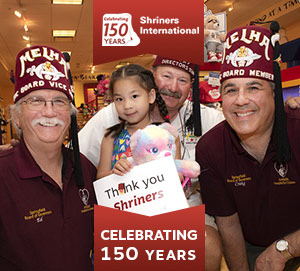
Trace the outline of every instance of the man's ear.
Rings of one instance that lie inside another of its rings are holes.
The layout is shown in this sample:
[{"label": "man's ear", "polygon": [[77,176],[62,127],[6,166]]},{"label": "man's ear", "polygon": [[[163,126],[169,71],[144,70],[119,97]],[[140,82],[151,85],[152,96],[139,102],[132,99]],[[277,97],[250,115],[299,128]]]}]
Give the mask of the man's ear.
[{"label": "man's ear", "polygon": [[19,110],[16,109],[16,106],[12,111],[11,113],[13,121],[14,121],[15,125],[19,128],[20,128],[20,121],[19,117],[21,113],[17,111]]},{"label": "man's ear", "polygon": [[148,92],[149,104],[153,104],[154,103],[156,98],[156,94],[155,89],[151,89],[149,93]]},{"label": "man's ear", "polygon": [[193,84],[195,79],[193,78],[191,78],[191,87],[193,87]]}]

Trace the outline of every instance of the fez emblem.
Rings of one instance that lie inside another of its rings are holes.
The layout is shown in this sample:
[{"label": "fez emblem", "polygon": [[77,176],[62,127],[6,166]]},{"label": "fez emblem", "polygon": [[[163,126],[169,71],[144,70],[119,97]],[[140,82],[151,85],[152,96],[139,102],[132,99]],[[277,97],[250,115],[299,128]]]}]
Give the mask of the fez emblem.
[{"label": "fez emblem", "polygon": [[231,61],[231,65],[235,67],[247,67],[251,65],[254,61],[261,58],[261,55],[259,55],[253,52],[251,49],[244,46],[241,46],[240,48],[236,50],[232,53],[232,52],[228,55],[226,57],[226,61],[228,65]]},{"label": "fez emblem", "polygon": [[277,173],[283,178],[285,177],[288,171],[288,164],[286,163],[282,163],[278,164],[276,161],[274,164],[274,167]]},{"label": "fez emblem", "polygon": [[61,77],[65,77],[65,75],[57,70],[48,60],[47,62],[39,64],[37,67],[34,65],[26,70],[26,72],[30,74],[30,76],[34,76],[34,74],[39,78],[49,80],[56,81]]},{"label": "fez emblem", "polygon": [[83,189],[79,189],[79,195],[82,201],[85,206],[88,205],[89,195],[89,191],[85,188]]}]

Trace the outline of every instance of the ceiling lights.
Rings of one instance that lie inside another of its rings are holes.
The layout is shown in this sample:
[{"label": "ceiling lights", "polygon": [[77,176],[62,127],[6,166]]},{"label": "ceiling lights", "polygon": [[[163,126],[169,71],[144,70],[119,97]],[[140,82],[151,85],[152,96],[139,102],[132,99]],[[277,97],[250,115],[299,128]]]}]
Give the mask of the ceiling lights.
[{"label": "ceiling lights", "polygon": [[24,25],[24,30],[25,32],[23,36],[23,39],[26,40],[27,43],[26,46],[29,47],[31,46],[31,38],[28,34],[29,30],[29,28],[24,15],[18,10],[16,10],[15,9],[14,14],[23,21]]},{"label": "ceiling lights", "polygon": [[76,32],[76,30],[53,30],[53,37],[71,37],[73,38],[75,36]]},{"label": "ceiling lights", "polygon": [[121,62],[114,67],[117,69],[123,66],[131,64],[128,62]]},{"label": "ceiling lights", "polygon": [[64,4],[77,5],[81,5],[83,2],[83,0],[52,0],[52,4]]},{"label": "ceiling lights", "polygon": [[22,16],[22,13],[20,11],[16,10],[15,9],[14,14],[19,18],[23,17]]}]

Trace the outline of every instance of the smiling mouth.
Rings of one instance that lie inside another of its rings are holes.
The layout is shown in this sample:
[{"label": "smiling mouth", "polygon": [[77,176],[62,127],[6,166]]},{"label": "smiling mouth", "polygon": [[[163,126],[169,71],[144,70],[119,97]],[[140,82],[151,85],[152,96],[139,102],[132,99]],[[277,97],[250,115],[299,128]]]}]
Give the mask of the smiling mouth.
[{"label": "smiling mouth", "polygon": [[40,126],[47,127],[53,127],[58,126],[58,124],[48,123],[39,123]]},{"label": "smiling mouth", "polygon": [[136,114],[136,112],[132,113],[128,114],[129,113],[125,114],[125,116],[130,117]]},{"label": "smiling mouth", "polygon": [[249,112],[235,112],[235,114],[239,117],[246,117],[251,115],[255,113],[252,111]]}]

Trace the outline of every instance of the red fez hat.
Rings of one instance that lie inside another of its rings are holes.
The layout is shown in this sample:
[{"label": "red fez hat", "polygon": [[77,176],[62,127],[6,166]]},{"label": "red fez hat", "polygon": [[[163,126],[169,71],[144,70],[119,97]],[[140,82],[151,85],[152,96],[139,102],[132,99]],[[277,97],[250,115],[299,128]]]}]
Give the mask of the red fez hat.
[{"label": "red fez hat", "polygon": [[156,66],[165,65],[172,66],[176,68],[179,68],[183,70],[191,75],[191,77],[194,77],[195,71],[194,73],[195,65],[189,62],[176,60],[160,56],[157,56],[152,66],[154,67]]},{"label": "red fez hat", "polygon": [[66,61],[62,53],[56,49],[46,46],[33,46],[22,50],[17,56],[16,60],[15,77],[15,88],[14,101],[15,103],[20,99],[32,91],[44,89],[57,90],[65,93],[70,100],[73,101],[73,93],[68,76],[68,70]]},{"label": "red fez hat", "polygon": [[227,79],[241,77],[259,78],[270,81],[274,81],[273,62],[273,50],[270,38],[272,33],[269,29],[258,26],[246,26],[234,29],[226,34],[225,49],[220,74],[220,81],[222,82]]},{"label": "red fez hat", "polygon": [[254,25],[234,29],[228,33],[226,37],[224,57],[222,61],[220,79],[221,83],[227,79],[232,78],[246,77],[263,79],[265,80],[275,82],[274,96],[275,108],[275,118],[273,128],[273,135],[275,140],[276,156],[276,161],[279,163],[288,162],[291,158],[289,141],[286,122],[282,93],[282,89],[280,69],[278,61],[280,58],[280,51],[279,36],[278,32],[280,27],[276,21],[272,21],[269,29]]}]

